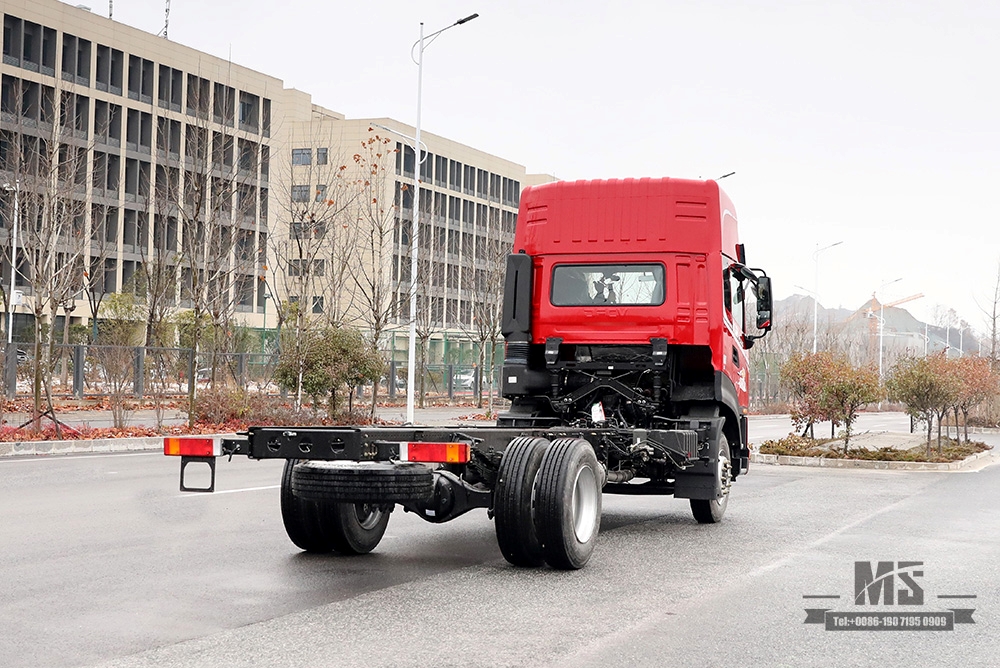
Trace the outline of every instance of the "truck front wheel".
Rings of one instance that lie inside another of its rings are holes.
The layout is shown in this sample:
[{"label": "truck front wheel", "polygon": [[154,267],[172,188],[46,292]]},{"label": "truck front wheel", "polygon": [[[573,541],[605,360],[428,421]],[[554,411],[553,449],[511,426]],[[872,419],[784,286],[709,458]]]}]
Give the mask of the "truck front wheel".
[{"label": "truck front wheel", "polygon": [[721,484],[722,494],[720,498],[711,500],[697,499],[691,499],[690,504],[693,515],[697,522],[701,524],[709,524],[721,522],[728,503],[730,486],[732,481],[730,451],[728,441],[724,435],[720,435],[719,452],[717,463],[717,473]]},{"label": "truck front wheel", "polygon": [[553,441],[543,456],[535,485],[535,511],[536,527],[544,559],[551,567],[566,570],[582,568],[590,558],[594,548],[600,525],[602,501],[602,476],[593,448],[586,440],[575,438],[561,438]]},{"label": "truck front wheel", "polygon": [[545,438],[519,437],[510,442],[502,457],[494,493],[495,528],[499,547],[505,559],[514,566],[529,567],[540,566],[544,561],[535,526],[533,503],[533,488],[544,453],[551,443]]}]

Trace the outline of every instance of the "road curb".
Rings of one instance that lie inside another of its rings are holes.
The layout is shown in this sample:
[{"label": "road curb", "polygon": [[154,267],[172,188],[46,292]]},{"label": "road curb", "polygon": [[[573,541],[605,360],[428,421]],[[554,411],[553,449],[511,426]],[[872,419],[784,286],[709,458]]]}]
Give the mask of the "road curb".
[{"label": "road curb", "polygon": [[843,459],[816,457],[790,456],[767,454],[751,453],[750,462],[760,464],[784,466],[793,466],[850,469],[897,470],[920,471],[949,471],[960,470],[978,459],[992,454],[991,449],[970,456],[960,461],[943,463],[931,462],[884,461],[876,460]]},{"label": "road curb", "polygon": [[[0,457],[38,456],[98,453],[150,452],[163,451],[163,436],[152,436],[111,439],[84,439],[57,441],[34,441],[0,442]],[[223,434],[199,434],[194,436],[234,438],[233,432]]]}]

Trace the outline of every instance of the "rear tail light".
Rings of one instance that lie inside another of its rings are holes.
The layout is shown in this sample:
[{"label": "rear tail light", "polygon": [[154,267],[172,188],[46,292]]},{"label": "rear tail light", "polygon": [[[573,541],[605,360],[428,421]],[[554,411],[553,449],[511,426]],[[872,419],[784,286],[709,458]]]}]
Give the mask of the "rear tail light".
[{"label": "rear tail light", "polygon": [[164,442],[164,454],[172,456],[201,457],[217,457],[221,455],[221,437],[165,437]]},{"label": "rear tail light", "polygon": [[399,461],[430,463],[443,463],[464,464],[470,461],[470,444],[454,442],[450,443],[440,442],[400,442],[399,447]]}]

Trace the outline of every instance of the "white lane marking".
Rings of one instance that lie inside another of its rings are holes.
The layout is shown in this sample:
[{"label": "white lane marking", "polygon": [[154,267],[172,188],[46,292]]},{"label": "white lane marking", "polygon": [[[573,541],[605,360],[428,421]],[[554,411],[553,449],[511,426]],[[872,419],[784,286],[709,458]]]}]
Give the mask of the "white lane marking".
[{"label": "white lane marking", "polygon": [[840,527],[824,535],[772,562],[761,566],[747,574],[748,577],[754,577],[774,570],[802,556],[807,552],[816,548],[823,544],[860,525],[865,523],[878,516],[894,510],[909,501],[915,495],[911,495],[874,511],[858,519]]},{"label": "white lane marking", "polygon": [[267,490],[280,488],[280,485],[273,485],[269,486],[265,486],[227,490],[217,490],[211,493],[203,493],[193,492],[178,494],[176,498],[183,498],[202,497],[225,494],[226,494]]}]

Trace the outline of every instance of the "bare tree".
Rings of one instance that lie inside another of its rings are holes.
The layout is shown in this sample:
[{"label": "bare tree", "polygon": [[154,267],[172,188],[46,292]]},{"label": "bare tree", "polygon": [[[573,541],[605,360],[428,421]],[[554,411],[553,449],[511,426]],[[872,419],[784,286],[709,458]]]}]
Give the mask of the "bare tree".
[{"label": "bare tree", "polygon": [[[174,265],[180,268],[181,305],[191,307],[193,323],[191,345],[196,361],[203,346],[209,344],[213,380],[218,367],[218,354],[228,343],[229,327],[238,301],[252,299],[257,284],[256,251],[252,240],[258,204],[258,173],[267,169],[268,151],[253,139],[239,138],[220,128],[232,124],[233,107],[216,101],[215,115],[220,127],[210,124],[210,95],[207,80],[189,76],[187,100],[189,119],[184,125],[164,117],[158,119],[157,150],[167,153],[166,165],[157,170],[154,188],[154,252],[158,259],[151,263],[148,298],[147,338],[171,301],[171,276]],[[211,341],[204,341],[200,322],[209,321]],[[196,384],[192,378],[188,390],[189,403],[193,404]]]},{"label": "bare tree", "polygon": [[443,329],[444,319],[445,298],[440,296],[444,282],[445,272],[443,263],[422,258],[418,263],[418,272],[416,284],[418,307],[416,311],[415,324],[416,341],[419,353],[415,382],[415,390],[421,409],[425,406],[427,371],[429,360],[430,341],[434,335]]},{"label": "bare tree", "polygon": [[289,197],[282,205],[282,217],[288,224],[287,231],[272,235],[272,260],[264,265],[272,271],[272,284],[296,303],[278,309],[279,327],[290,317],[291,323],[282,349],[298,363],[296,410],[301,406],[306,355],[304,348],[312,339],[310,332],[325,325],[338,326],[342,324],[351,293],[343,289],[354,260],[350,246],[358,227],[351,224],[358,192],[357,185],[348,175],[349,167],[342,159],[331,160],[328,148],[317,148],[314,161],[313,148],[294,149],[291,169],[281,177]]},{"label": "bare tree", "polygon": [[[408,263],[404,258],[397,280],[392,271],[394,230],[403,235],[404,224],[399,218],[400,209],[404,209],[408,190],[402,185],[397,192],[392,167],[396,150],[394,140],[371,131],[353,158],[356,177],[357,198],[354,209],[358,227],[357,248],[357,262],[353,276],[356,300],[353,306],[360,320],[366,324],[373,350],[380,351],[383,336],[395,318],[409,318],[409,298],[401,294],[400,284],[409,284]],[[378,383],[373,388],[370,415],[374,417],[378,394]],[[389,194],[395,192],[395,200]]]},{"label": "bare tree", "polygon": [[488,390],[488,410],[492,415],[494,394],[493,381],[495,374],[495,347],[501,339],[502,306],[507,257],[511,250],[513,226],[513,215],[508,215],[506,221],[503,210],[489,206],[484,220],[479,221],[479,234],[469,238],[469,243],[463,242],[463,255],[470,260],[462,269],[462,285],[467,297],[471,297],[471,323],[462,325],[466,332],[477,345],[478,357],[476,385],[478,407],[484,406],[483,389]]},{"label": "bare tree", "polygon": [[[19,274],[31,293],[25,304],[34,317],[34,422],[38,428],[44,392],[47,413],[54,418],[51,391],[55,344],[54,327],[59,310],[77,294],[80,288],[79,268],[86,249],[86,198],[88,166],[89,103],[86,98],[32,82],[5,76],[3,80],[3,126],[0,141],[0,166],[8,184],[13,184],[13,194],[19,214],[16,228],[12,227],[7,252],[8,264],[15,251],[14,232],[20,233],[18,262],[10,270]],[[11,295],[3,294],[8,308]]]},{"label": "bare tree", "polygon": [[91,240],[90,249],[83,272],[82,288],[87,300],[91,325],[91,339],[96,340],[98,332],[98,317],[103,300],[107,295],[115,293],[114,284],[116,270],[113,260],[116,250],[113,238],[109,240],[108,236],[116,233],[118,208],[97,204],[91,207]]},{"label": "bare tree", "polygon": [[1000,331],[998,327],[1000,323],[1000,261],[998,261],[996,280],[992,290],[992,294],[988,295],[985,307],[979,305],[983,315],[990,347],[989,354],[991,369],[995,371],[1000,369]]}]

